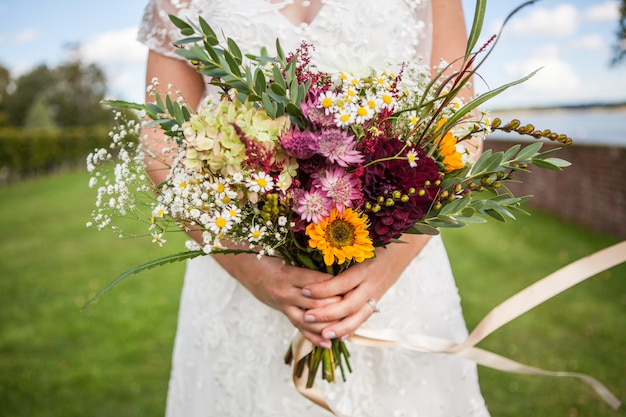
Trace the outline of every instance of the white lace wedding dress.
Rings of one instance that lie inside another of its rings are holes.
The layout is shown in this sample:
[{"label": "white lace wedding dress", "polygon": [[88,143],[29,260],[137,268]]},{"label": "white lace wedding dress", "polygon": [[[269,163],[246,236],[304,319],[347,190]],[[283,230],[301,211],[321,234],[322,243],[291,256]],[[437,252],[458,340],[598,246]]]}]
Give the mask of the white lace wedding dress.
[{"label": "white lace wedding dress", "polygon": [[[182,294],[166,413],[167,417],[295,417],[330,416],[328,412],[311,403],[298,393],[291,382],[291,368],[284,365],[282,357],[295,333],[287,318],[258,301],[210,257],[206,256],[189,262]],[[280,10],[289,1],[273,2],[266,0],[201,0],[188,2],[181,0],[158,0],[148,4],[138,38],[155,51],[174,57],[172,41],[180,36],[167,17],[169,12],[196,21],[200,14],[214,27],[236,40],[243,51],[257,53],[263,45],[272,49],[277,36],[286,52],[297,48],[303,38],[313,42],[318,50],[332,49],[339,42],[377,52],[394,63],[422,58],[428,63],[430,51],[430,4],[425,0],[322,0],[323,6],[311,24],[294,25]],[[462,359],[436,354],[422,354],[395,349],[380,349],[349,345],[354,372],[348,378],[348,382],[330,385],[323,381],[319,383],[329,403],[341,412],[354,417],[449,417],[489,416],[479,389],[475,365]],[[441,238],[433,238],[379,303],[382,312],[372,316],[366,324],[370,328],[391,328],[410,333],[423,333],[461,342],[467,334],[458,294]]]}]

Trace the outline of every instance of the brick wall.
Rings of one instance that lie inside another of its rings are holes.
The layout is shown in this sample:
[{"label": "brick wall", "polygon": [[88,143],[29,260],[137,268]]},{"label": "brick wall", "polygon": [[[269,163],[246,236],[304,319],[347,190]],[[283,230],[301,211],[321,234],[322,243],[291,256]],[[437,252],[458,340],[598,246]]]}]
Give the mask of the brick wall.
[{"label": "brick wall", "polygon": [[[510,184],[510,188],[517,196],[534,195],[528,205],[556,214],[564,219],[584,225],[594,230],[620,238],[626,238],[626,147],[599,146],[579,145],[575,144],[561,148],[554,156],[570,161],[572,165],[559,172],[532,167],[532,174],[517,173],[516,178],[522,180],[523,184]],[[515,143],[509,141],[490,138],[485,143],[485,147],[498,151],[506,150]],[[547,150],[555,146],[547,142],[542,149]]]}]

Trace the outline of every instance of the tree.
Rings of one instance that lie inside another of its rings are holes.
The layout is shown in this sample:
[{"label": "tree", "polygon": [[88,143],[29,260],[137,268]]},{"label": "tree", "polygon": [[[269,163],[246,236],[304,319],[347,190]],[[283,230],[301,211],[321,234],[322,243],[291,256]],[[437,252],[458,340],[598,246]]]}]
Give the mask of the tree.
[{"label": "tree", "polygon": [[9,96],[9,87],[11,82],[11,78],[10,73],[8,69],[1,65],[0,66],[0,126],[4,126],[8,124],[8,117],[6,113],[8,104]]},{"label": "tree", "polygon": [[38,66],[31,71],[18,77],[15,83],[15,88],[8,99],[7,108],[7,113],[9,124],[16,126],[23,126],[27,115],[31,107],[36,101],[39,96],[43,96],[51,89],[54,84],[54,73],[44,64]]},{"label": "tree", "polygon": [[617,32],[617,38],[616,42],[613,47],[614,51],[614,55],[610,64],[614,66],[626,61],[626,0],[622,0],[620,7],[620,15],[619,28]]},{"label": "tree", "polygon": [[78,59],[55,68],[56,81],[53,87],[48,93],[48,101],[53,107],[56,122],[60,126],[93,125],[107,121],[110,117],[110,111],[106,110],[100,103],[104,98],[106,91],[106,77],[100,68],[94,64],[85,65]]},{"label": "tree", "polygon": [[85,64],[77,57],[71,61],[54,68],[49,68],[44,64],[21,76],[15,82],[15,88],[7,101],[7,113],[9,124],[16,126],[25,126],[27,117],[30,113],[33,106],[37,106],[34,120],[40,120],[46,113],[50,115],[52,124],[60,127],[69,126],[87,126],[111,122],[111,111],[104,108],[100,103],[106,92],[106,78],[102,70],[96,64]]}]

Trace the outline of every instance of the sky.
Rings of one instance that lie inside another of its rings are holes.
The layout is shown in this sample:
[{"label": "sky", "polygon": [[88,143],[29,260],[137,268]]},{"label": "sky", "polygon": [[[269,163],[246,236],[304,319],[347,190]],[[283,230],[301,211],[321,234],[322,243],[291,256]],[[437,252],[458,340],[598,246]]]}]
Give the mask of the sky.
[{"label": "sky", "polygon": [[[611,48],[615,41],[619,17],[617,0],[541,0],[525,8],[508,23],[494,51],[480,69],[482,80],[475,84],[479,92],[502,85],[524,76],[537,69],[542,68],[530,81],[509,90],[489,102],[492,108],[567,105],[603,102],[626,103],[626,64],[618,67],[610,67]],[[0,0],[0,64],[9,69],[14,77],[43,63],[53,67],[67,60],[72,46],[79,46],[83,60],[97,63],[105,72],[109,82],[109,97],[137,101],[142,101],[146,52],[146,48],[134,39],[147,0],[108,0],[104,2],[90,2],[74,0],[57,0],[53,2],[40,0]],[[497,33],[508,13],[520,4],[523,0],[492,0],[488,2],[483,34],[484,40]],[[471,0],[463,0],[467,22],[471,24],[475,2]]]}]

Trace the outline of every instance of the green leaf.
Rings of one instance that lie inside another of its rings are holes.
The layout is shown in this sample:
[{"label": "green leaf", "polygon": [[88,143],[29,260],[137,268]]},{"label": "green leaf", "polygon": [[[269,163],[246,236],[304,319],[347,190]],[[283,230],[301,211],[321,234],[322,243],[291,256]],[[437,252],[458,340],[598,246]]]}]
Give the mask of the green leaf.
[{"label": "green leaf", "polygon": [[175,47],[176,46],[181,46],[186,45],[192,43],[198,43],[203,41],[205,39],[202,37],[187,37],[174,42]]},{"label": "green leaf", "polygon": [[459,198],[445,205],[440,211],[440,215],[452,215],[461,212],[465,207],[469,205],[471,199],[467,198]]},{"label": "green leaf", "polygon": [[217,34],[216,33],[206,21],[205,19],[200,16],[199,19],[200,26],[202,30],[202,32],[206,37],[208,42],[213,46],[218,44]]},{"label": "green leaf", "polygon": [[202,251],[187,251],[152,260],[128,270],[119,275],[119,276],[109,283],[101,290],[84,304],[82,308],[85,308],[107,293],[116,286],[131,275],[156,267],[171,263],[194,258],[205,253]]},{"label": "green leaf", "polygon": [[[282,104],[284,108],[289,102],[289,101],[286,96],[286,92],[283,90],[281,90],[280,86],[276,85],[277,84],[272,84],[267,92],[268,95],[278,104]],[[284,94],[279,94],[282,92]]]},{"label": "green leaf", "polygon": [[308,269],[314,270],[318,270],[318,268],[311,258],[303,252],[299,251],[297,251],[296,255],[298,260],[301,264],[302,265]]},{"label": "green leaf", "polygon": [[521,149],[521,145],[520,144],[516,144],[503,153],[503,161],[508,162],[512,160],[519,151]]},{"label": "green leaf", "polygon": [[475,10],[472,27],[468,36],[467,44],[465,54],[466,59],[470,56],[477,42],[480,37],[482,29],[486,7],[487,0],[477,0]]},{"label": "green leaf", "polygon": [[265,110],[271,118],[276,118],[277,114],[277,104],[271,100],[271,99],[267,93],[263,93],[261,96],[261,100],[263,104]]},{"label": "green leaf", "polygon": [[146,109],[145,109],[145,105],[137,103],[120,100],[102,100],[101,103],[115,108],[122,109],[132,109],[141,111],[142,110],[148,110]]},{"label": "green leaf", "polygon": [[276,84],[280,85],[285,91],[287,87],[285,80],[280,70],[277,66],[273,66],[272,71],[274,81],[273,85]]},{"label": "green leaf", "polygon": [[231,73],[235,75],[236,77],[241,78],[241,72],[239,66],[239,65],[236,60],[231,54],[229,51],[224,51],[224,58],[228,64]]},{"label": "green leaf", "polygon": [[489,210],[485,210],[484,213],[500,222],[504,222],[507,220],[506,219],[501,213],[494,209],[487,209]]},{"label": "green leaf", "polygon": [[563,167],[567,167],[571,165],[571,163],[562,159],[556,158],[551,158],[541,159],[533,158],[531,161],[532,164],[540,168],[548,169],[556,171],[561,171]]},{"label": "green leaf", "polygon": [[427,224],[434,227],[439,228],[459,228],[465,226],[465,224],[459,221],[455,220],[452,223],[448,217],[444,220],[437,218],[435,219],[430,219],[426,220]]},{"label": "green leaf", "polygon": [[169,15],[169,18],[172,23],[178,28],[183,35],[187,36],[191,35],[195,33],[193,27],[183,20],[174,15]]},{"label": "green leaf", "polygon": [[280,63],[284,65],[285,63],[286,65],[286,60],[285,56],[284,51],[280,43],[278,37],[276,40],[276,49],[278,58]]},{"label": "green leaf", "polygon": [[422,223],[416,223],[416,224],[406,231],[403,233],[412,234],[437,235],[441,234],[440,233],[439,230],[435,227]]},{"label": "green leaf", "polygon": [[465,207],[461,212],[462,217],[463,217],[466,219],[470,219],[474,217],[476,213],[476,209],[468,206],[469,207]]},{"label": "green leaf", "polygon": [[502,152],[496,152],[488,159],[486,163],[485,170],[488,172],[494,172],[502,164],[504,155]]},{"label": "green leaf", "polygon": [[470,216],[462,216],[458,217],[459,220],[465,223],[471,223],[478,224],[485,223],[488,221],[482,217],[479,216],[474,213]]},{"label": "green leaf", "polygon": [[516,158],[517,161],[526,161],[536,156],[536,155],[539,150],[543,146],[543,142],[536,142],[527,146],[521,150],[518,154]]},{"label": "green leaf", "polygon": [[474,175],[484,171],[484,168],[492,154],[492,150],[490,149],[485,149],[479,158],[474,164],[471,169],[470,175]]},{"label": "green leaf", "polygon": [[261,69],[257,68],[255,71],[254,80],[255,78],[255,89],[254,89],[257,94],[261,94],[267,91],[267,85],[265,75]]},{"label": "green leaf", "polygon": [[526,81],[536,74],[540,70],[535,70],[527,76],[499,87],[493,90],[491,90],[480,95],[468,103],[460,109],[446,122],[446,126],[450,126],[457,122],[458,120],[467,115],[472,111],[481,105],[514,85],[520,84]]},{"label": "green leaf", "polygon": [[228,37],[227,42],[228,48],[233,57],[238,64],[239,65],[241,65],[243,61],[242,57],[242,53],[239,47],[235,41]]}]

